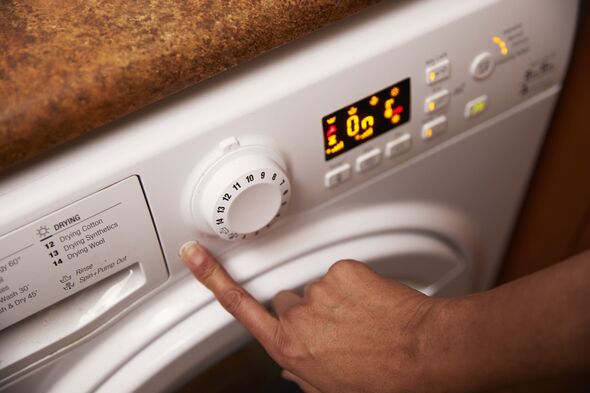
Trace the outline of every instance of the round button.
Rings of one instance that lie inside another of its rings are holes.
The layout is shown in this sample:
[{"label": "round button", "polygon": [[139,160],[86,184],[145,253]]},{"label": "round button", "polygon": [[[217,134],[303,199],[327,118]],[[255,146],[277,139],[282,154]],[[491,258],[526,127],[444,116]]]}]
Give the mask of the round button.
[{"label": "round button", "polygon": [[199,229],[206,233],[214,234],[226,240],[234,240],[243,239],[251,235],[256,236],[259,232],[268,228],[278,219],[290,201],[290,182],[281,165],[282,161],[276,153],[258,148],[238,148],[224,155],[206,170],[198,184],[193,197],[192,206],[193,214]]},{"label": "round button", "polygon": [[477,80],[483,80],[489,77],[493,73],[495,66],[495,61],[493,56],[488,52],[483,52],[476,56],[472,62],[470,67],[470,71],[473,77]]}]

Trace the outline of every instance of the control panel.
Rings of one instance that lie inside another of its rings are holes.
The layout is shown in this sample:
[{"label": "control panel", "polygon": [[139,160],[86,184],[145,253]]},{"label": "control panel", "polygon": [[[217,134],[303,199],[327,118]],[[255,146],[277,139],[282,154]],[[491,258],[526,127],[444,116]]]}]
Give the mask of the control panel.
[{"label": "control panel", "polygon": [[114,318],[127,307],[168,279],[168,272],[149,209],[138,177],[133,175],[0,236],[0,344],[2,359],[0,380],[41,360],[78,341]]},{"label": "control panel", "polygon": [[[525,22],[522,15],[509,22],[489,17],[475,29],[473,35],[460,47],[453,45],[435,47],[428,42],[416,41],[412,43],[412,57],[399,56],[388,61],[395,65],[395,76],[384,78],[381,87],[385,89],[345,106],[330,115],[321,117],[326,163],[322,184],[333,195],[355,185],[378,173],[403,163],[455,137],[494,116],[513,107],[555,82],[559,76],[555,64],[555,48],[548,45],[543,49],[539,46],[534,54],[530,43],[534,39],[541,40],[543,35],[534,24]],[[446,32],[437,39],[436,43],[453,42],[459,38]],[[376,123],[384,118],[390,119],[392,123],[385,127]],[[386,85],[402,77],[406,78],[390,87]],[[414,61],[423,52],[422,65]],[[354,99],[356,95],[346,95],[342,100]],[[350,79],[352,85],[363,78]],[[365,80],[371,80],[374,76],[368,73]],[[372,88],[366,87],[366,93],[370,93]],[[474,24],[475,18],[465,24]]]},{"label": "control panel", "polygon": [[[0,237],[0,249],[6,255],[0,255],[0,330],[5,328],[94,284],[124,269],[129,269],[132,265],[151,260],[161,253],[157,237],[137,177],[132,177]],[[162,278],[166,276],[165,264],[161,259],[159,264],[153,264],[154,273]],[[142,247],[129,246],[142,243]]]},{"label": "control panel", "polygon": [[[198,240],[217,244],[216,239],[240,241],[252,238],[284,222],[285,215],[302,213],[327,204],[390,170],[404,167],[467,136],[500,114],[509,115],[510,111],[557,83],[563,75],[567,58],[559,37],[551,35],[527,13],[525,5],[514,7],[510,18],[504,13],[507,3],[491,2],[480,11],[422,35],[398,40],[392,35],[389,45],[382,40],[363,47],[368,37],[390,37],[392,22],[376,20],[364,39],[354,42],[354,56],[368,59],[356,63],[330,44],[311,56],[310,68],[333,62],[351,64],[310,84],[292,74],[294,88],[290,94],[278,94],[261,109],[224,122],[201,144],[204,157],[217,150],[216,160],[198,159],[198,179],[191,178],[185,187],[193,192],[191,201],[182,203],[190,206],[192,219],[190,224],[198,230]],[[253,135],[271,141],[266,148],[241,142]],[[463,39],[466,31],[472,32],[468,40]]]}]

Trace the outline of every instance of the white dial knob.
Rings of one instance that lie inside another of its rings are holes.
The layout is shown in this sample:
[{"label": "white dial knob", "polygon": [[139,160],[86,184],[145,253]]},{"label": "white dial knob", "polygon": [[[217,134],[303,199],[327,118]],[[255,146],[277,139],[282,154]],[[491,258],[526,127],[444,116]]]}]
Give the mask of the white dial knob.
[{"label": "white dial knob", "polygon": [[268,148],[252,147],[242,147],[224,155],[211,165],[199,181],[193,197],[193,214],[201,230],[228,240],[244,239],[250,235],[257,235],[261,231],[271,226],[288,204],[290,199],[290,182],[281,164],[283,159]]}]

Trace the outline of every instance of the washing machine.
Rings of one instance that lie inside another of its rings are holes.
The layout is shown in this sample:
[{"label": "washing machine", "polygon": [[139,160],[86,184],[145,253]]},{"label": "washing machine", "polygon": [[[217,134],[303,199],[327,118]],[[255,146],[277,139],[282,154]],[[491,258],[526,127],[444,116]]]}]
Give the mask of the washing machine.
[{"label": "washing machine", "polygon": [[458,296],[492,287],[566,72],[576,26],[577,0],[387,1],[153,105],[4,175],[0,183],[0,388],[4,392],[170,392],[190,378],[200,374],[248,340],[248,334],[189,273],[178,254],[179,246],[193,238],[204,244],[257,299],[267,303],[278,290],[299,288],[324,274],[333,262],[352,257],[431,296]]}]

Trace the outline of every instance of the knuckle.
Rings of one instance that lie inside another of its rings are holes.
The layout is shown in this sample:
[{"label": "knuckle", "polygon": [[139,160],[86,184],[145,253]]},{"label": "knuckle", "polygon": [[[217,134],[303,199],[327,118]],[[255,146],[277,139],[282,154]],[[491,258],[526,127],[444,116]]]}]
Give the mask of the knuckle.
[{"label": "knuckle", "polygon": [[311,283],[309,287],[309,297],[312,299],[323,299],[327,294],[328,289],[326,283],[323,281],[316,281],[318,282]]},{"label": "knuckle", "polygon": [[284,368],[290,370],[296,369],[298,364],[300,364],[307,359],[306,353],[300,345],[293,341],[288,339],[284,339],[280,344],[279,342],[278,351],[276,358],[277,362]]},{"label": "knuckle", "polygon": [[303,305],[296,305],[284,311],[283,315],[279,318],[282,320],[289,322],[293,322],[305,320],[307,319],[306,311]]},{"label": "knuckle", "polygon": [[289,296],[291,293],[291,291],[287,290],[281,290],[273,297],[273,301],[280,300],[280,299],[286,297],[284,296]]},{"label": "knuckle", "polygon": [[244,291],[239,288],[231,288],[222,293],[219,297],[219,301],[221,304],[229,313],[233,315],[239,312],[240,306],[242,305],[245,295]]},{"label": "knuckle", "polygon": [[194,267],[194,273],[201,281],[205,283],[209,281],[211,277],[215,274],[219,266],[215,261],[210,258],[205,258],[198,266]]},{"label": "knuckle", "polygon": [[353,271],[359,267],[357,266],[363,266],[365,265],[357,261],[351,260],[339,260],[332,265],[328,270],[328,274],[334,274],[338,275],[344,273],[349,273]]}]

